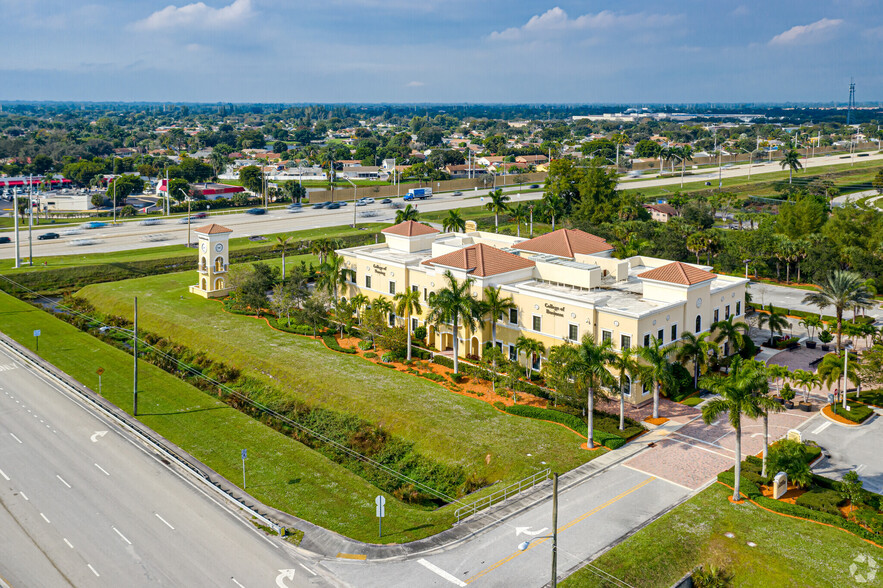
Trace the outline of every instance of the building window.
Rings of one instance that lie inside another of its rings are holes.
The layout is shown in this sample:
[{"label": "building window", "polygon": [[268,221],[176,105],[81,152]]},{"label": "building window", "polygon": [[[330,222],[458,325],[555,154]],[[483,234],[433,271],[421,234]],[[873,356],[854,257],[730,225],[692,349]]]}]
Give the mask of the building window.
[{"label": "building window", "polygon": [[371,275],[366,275],[365,278],[365,287],[369,289],[372,287],[371,284]]},{"label": "building window", "polygon": [[736,304],[735,311],[735,315],[737,316],[741,315],[741,301],[737,301]]},{"label": "building window", "polygon": [[643,346],[645,347],[649,347],[650,345],[650,334],[648,333],[644,335],[643,340]]},{"label": "building window", "polygon": [[695,331],[697,334],[701,332],[702,328],[701,329],[702,325],[701,316],[697,314],[695,322]]},{"label": "building window", "polygon": [[642,395],[646,395],[651,392],[650,388],[650,384],[646,382],[642,382]]},{"label": "building window", "polygon": [[568,339],[574,341],[578,341],[578,325],[574,324],[570,324],[568,328]]},{"label": "building window", "polygon": [[518,355],[516,347],[514,345],[510,345],[509,348],[509,357],[510,361],[517,361],[518,359]]},{"label": "building window", "polygon": [[612,341],[612,332],[608,330],[602,330],[602,341]]},{"label": "building window", "polygon": [[428,292],[427,288],[424,288],[423,297],[425,302],[426,301],[428,300]]},{"label": "building window", "polygon": [[631,390],[631,378],[627,375],[622,379],[621,388],[621,392],[623,396],[630,396]]},{"label": "building window", "polygon": [[413,285],[412,284],[411,289],[413,292],[417,292],[419,291],[419,287],[417,285]]},{"label": "building window", "polygon": [[509,323],[513,324],[517,324],[518,322],[518,313],[517,309],[513,308],[509,310]]},{"label": "building window", "polygon": [[532,370],[536,371],[540,370],[541,366],[541,356],[538,354],[533,354],[532,361]]},{"label": "building window", "polygon": [[621,349],[626,350],[624,349],[629,349],[631,346],[631,336],[629,335],[621,335]]},{"label": "building window", "polygon": [[503,351],[503,344],[501,341],[497,341],[496,344],[497,349],[502,353]]},{"label": "building window", "polygon": [[389,313],[388,318],[389,325],[390,327],[394,327],[395,325],[395,321],[396,315],[393,313]]},{"label": "building window", "polygon": [[678,333],[677,324],[675,324],[671,326],[671,341],[675,341],[678,337]]},{"label": "building window", "polygon": [[395,281],[390,281],[389,284],[389,294],[394,295],[395,295],[396,291],[396,285]]},{"label": "building window", "polygon": [[715,323],[719,321],[719,309],[715,308],[713,312],[713,322]]},{"label": "building window", "polygon": [[418,319],[414,318],[412,318],[411,321],[411,328],[412,332],[417,330],[418,326]]},{"label": "building window", "polygon": [[534,331],[539,332],[542,330],[541,321],[541,317],[539,316],[534,315],[532,318],[532,326]]},{"label": "building window", "polygon": [[657,333],[657,339],[661,345],[664,341],[664,329],[659,329]]},{"label": "building window", "polygon": [[729,319],[730,315],[730,305],[726,305],[725,310],[725,319]]}]

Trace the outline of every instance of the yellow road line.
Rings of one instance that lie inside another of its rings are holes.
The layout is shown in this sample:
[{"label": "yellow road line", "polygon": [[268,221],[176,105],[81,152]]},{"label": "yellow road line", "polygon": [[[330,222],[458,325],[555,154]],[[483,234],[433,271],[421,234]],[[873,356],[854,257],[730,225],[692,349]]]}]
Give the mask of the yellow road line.
[{"label": "yellow road line", "polygon": [[367,556],[364,554],[350,554],[341,552],[337,554],[337,558],[345,559],[358,560],[366,560]]},{"label": "yellow road line", "polygon": [[[606,508],[645,486],[656,479],[656,477],[649,477],[649,478],[600,505],[571,521],[558,529],[559,534],[591,516]],[[502,559],[483,571],[469,578],[465,582],[468,584],[480,578],[510,561],[520,555],[549,540],[549,537],[531,542],[528,548],[524,551],[517,551]]]}]

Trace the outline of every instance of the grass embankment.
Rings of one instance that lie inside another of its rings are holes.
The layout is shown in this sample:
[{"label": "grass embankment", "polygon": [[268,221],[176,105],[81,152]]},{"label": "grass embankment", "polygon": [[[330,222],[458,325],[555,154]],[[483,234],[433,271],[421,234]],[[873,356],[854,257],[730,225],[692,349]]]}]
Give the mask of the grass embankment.
[{"label": "grass embankment", "polygon": [[[139,371],[139,420],[234,482],[241,477],[240,449],[248,448],[248,491],[261,501],[355,539],[377,542],[373,500],[379,490],[358,476],[310,449],[152,365],[142,361]],[[131,414],[132,362],[131,356],[26,303],[0,292],[0,330],[30,349],[34,349],[33,329],[41,329],[40,355],[94,390],[98,388],[97,367],[103,367],[102,394],[112,402]],[[387,507],[383,543],[403,542],[431,535],[449,526],[453,519],[451,508],[429,511],[407,505],[387,495]]]},{"label": "grass embankment", "polygon": [[353,415],[379,425],[391,434],[415,443],[417,452],[448,465],[461,466],[490,481],[515,481],[533,473],[543,460],[552,468],[564,472],[594,457],[578,449],[579,437],[556,425],[501,414],[486,403],[453,394],[442,387],[407,374],[381,368],[357,357],[328,351],[320,341],[273,330],[262,320],[226,313],[221,304],[188,294],[187,287],[197,279],[195,271],[88,286],[79,293],[101,312],[131,318],[133,295],[139,295],[139,326],[238,369],[304,403]]},{"label": "grass embankment", "polygon": [[[668,587],[698,565],[715,565],[733,574],[733,587],[855,585],[855,578],[850,575],[850,566],[857,555],[866,554],[879,559],[879,549],[841,530],[768,512],[749,503],[734,506],[726,498],[733,492],[720,484],[716,483],[593,561],[593,565],[634,586]],[[591,568],[585,567],[560,584],[567,588],[618,586],[600,578]]]}]

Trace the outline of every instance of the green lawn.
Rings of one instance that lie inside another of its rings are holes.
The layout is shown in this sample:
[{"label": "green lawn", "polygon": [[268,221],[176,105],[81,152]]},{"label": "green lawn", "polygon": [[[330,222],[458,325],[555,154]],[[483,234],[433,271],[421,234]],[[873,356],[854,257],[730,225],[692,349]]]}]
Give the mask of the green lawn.
[{"label": "green lawn", "polygon": [[165,336],[196,351],[204,351],[208,357],[237,368],[303,402],[354,415],[380,426],[394,435],[415,443],[415,449],[421,454],[446,464],[465,467],[467,475],[474,473],[491,481],[516,481],[545,466],[564,472],[597,456],[578,449],[581,438],[559,426],[500,413],[487,403],[455,394],[441,386],[413,376],[379,367],[360,358],[330,351],[321,342],[271,329],[262,320],[226,313],[221,304],[188,294],[187,286],[196,282],[195,271],[86,286],[80,293],[103,312],[131,318],[131,300],[136,293],[139,297],[139,325],[145,330]]},{"label": "green lawn", "polygon": [[[301,444],[279,433],[146,362],[141,362],[139,372],[139,420],[184,449],[235,483],[241,478],[240,450],[249,449],[248,491],[265,503],[355,539],[377,542],[373,500],[380,491],[360,477]],[[29,348],[34,349],[33,329],[41,328],[40,355],[94,390],[98,389],[96,369],[103,366],[102,393],[108,399],[131,414],[132,392],[132,360],[131,356],[26,303],[0,292],[0,330]],[[384,522],[384,543],[404,542],[434,534],[448,527],[453,520],[453,507],[430,511],[409,506],[387,495],[387,516]]]},{"label": "green lawn", "polygon": [[[858,399],[861,402],[870,405],[883,408],[883,390],[878,390],[864,391],[863,389]],[[849,393],[847,397],[851,400],[855,400],[855,393]]]},{"label": "green lawn", "polygon": [[[734,574],[733,587],[857,586],[848,568],[856,556],[864,554],[883,560],[880,549],[841,530],[768,512],[748,503],[733,505],[726,500],[731,490],[719,484],[713,485],[591,562],[594,566],[634,586],[667,588],[697,565],[716,565]],[[584,567],[560,584],[565,588],[612,587],[617,585],[601,579],[590,567]]]}]

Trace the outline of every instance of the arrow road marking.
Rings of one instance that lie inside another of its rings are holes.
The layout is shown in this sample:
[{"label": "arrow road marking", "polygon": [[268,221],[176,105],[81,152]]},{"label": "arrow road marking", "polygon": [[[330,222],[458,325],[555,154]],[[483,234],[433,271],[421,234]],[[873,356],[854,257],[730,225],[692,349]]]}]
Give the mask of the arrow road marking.
[{"label": "arrow road marking", "polygon": [[279,569],[279,574],[276,578],[276,585],[280,588],[288,588],[284,581],[286,579],[293,580],[295,577],[296,569]]},{"label": "arrow road marking", "polygon": [[107,434],[107,431],[97,431],[90,436],[90,440],[95,444],[98,440],[100,438]]},{"label": "arrow road marking", "polygon": [[548,528],[543,528],[537,531],[530,531],[530,527],[516,527],[516,536],[523,534],[531,536],[536,536],[541,534],[548,530]]},{"label": "arrow road marking", "polygon": [[467,584],[444,570],[422,558],[417,562],[429,570],[446,580],[460,587],[465,587]]}]

